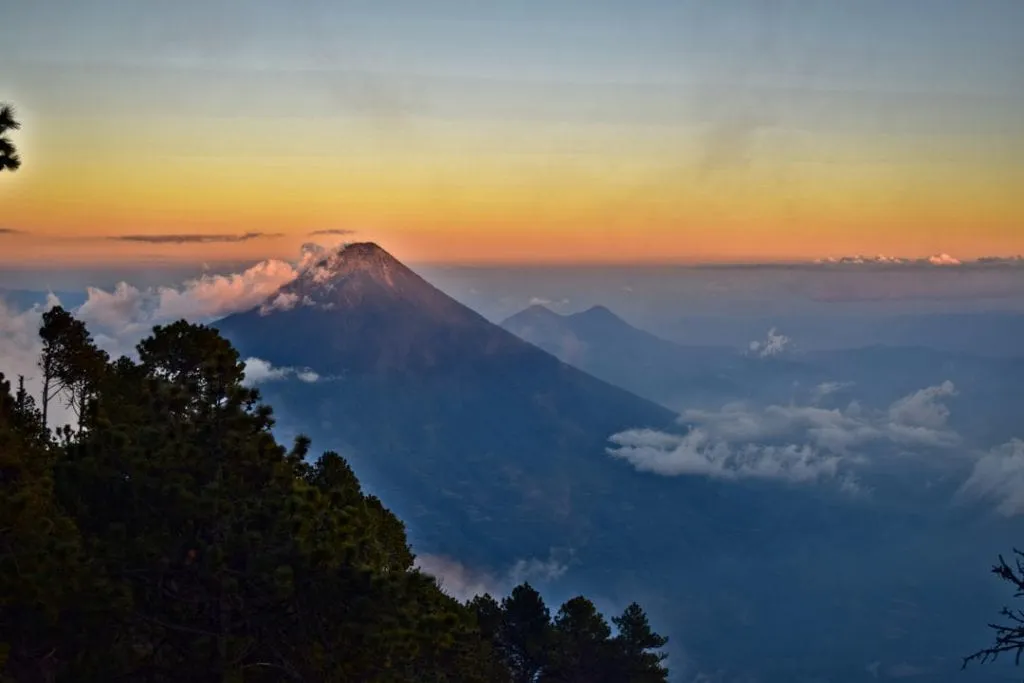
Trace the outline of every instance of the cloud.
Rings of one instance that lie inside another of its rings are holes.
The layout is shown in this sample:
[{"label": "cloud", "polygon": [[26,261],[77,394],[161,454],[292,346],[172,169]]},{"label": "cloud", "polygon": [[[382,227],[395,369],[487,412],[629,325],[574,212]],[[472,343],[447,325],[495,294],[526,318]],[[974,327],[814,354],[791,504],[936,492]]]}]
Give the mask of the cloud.
[{"label": "cloud", "polygon": [[281,237],[282,233],[248,232],[240,234],[192,234],[188,233],[178,234],[134,234],[110,236],[105,239],[114,241],[137,242],[156,244],[181,244],[204,243],[237,243],[257,239]]},{"label": "cloud", "polygon": [[750,342],[749,349],[752,354],[762,358],[764,358],[778,355],[784,352],[791,342],[791,338],[777,332],[777,328],[771,328],[768,333],[767,340]]},{"label": "cloud", "polygon": [[138,288],[122,281],[111,291],[87,287],[87,299],[75,312],[99,339],[117,339],[132,345],[147,334],[154,325],[185,319],[194,322],[210,322],[228,314],[253,308],[263,303],[283,286],[296,278],[300,272],[300,268],[290,263],[278,260],[266,260],[239,273],[229,274],[206,274],[187,281],[177,287]]},{"label": "cloud", "polygon": [[667,476],[698,475],[719,479],[766,479],[801,483],[826,478],[836,478],[841,457],[825,454],[811,446],[789,444],[781,446],[750,444],[734,446],[724,441],[714,439],[704,430],[696,428],[678,437],[648,430],[632,430],[611,436],[611,441],[619,448],[610,450],[612,455],[630,462],[637,469]]},{"label": "cloud", "polygon": [[442,555],[419,555],[416,559],[416,567],[422,571],[435,577],[443,591],[461,601],[467,601],[478,595],[489,594],[493,596],[503,595],[524,582],[532,583],[553,581],[562,577],[568,569],[567,565],[555,557],[555,553],[546,560],[532,559],[516,561],[504,574],[495,576],[492,572],[470,568],[458,561]]},{"label": "cloud", "polygon": [[308,295],[301,297],[296,293],[292,292],[281,292],[277,296],[261,305],[259,311],[259,315],[264,316],[276,311],[286,311],[291,310],[298,305],[309,306],[315,305],[313,301]]},{"label": "cloud", "polygon": [[908,259],[897,257],[892,257],[880,254],[872,257],[859,255],[851,256],[819,258],[815,260],[815,264],[844,265],[900,265],[912,263],[913,259]]},{"label": "cloud", "polygon": [[356,233],[356,230],[346,229],[323,229],[321,230],[316,230],[308,233],[309,236],[336,236],[351,235]]},{"label": "cloud", "polygon": [[817,265],[828,266],[898,266],[971,267],[999,265],[1024,265],[1024,257],[1018,255],[982,257],[972,260],[962,260],[944,252],[926,257],[909,258],[905,257],[894,257],[885,255],[867,256],[858,254],[853,256],[827,257],[815,259],[813,263]]},{"label": "cloud", "polygon": [[422,571],[435,577],[444,592],[461,601],[467,601],[478,595],[488,594],[495,595],[501,595],[503,591],[502,583],[489,573],[472,569],[455,560],[440,555],[419,555],[416,559],[416,567]]},{"label": "cloud", "polygon": [[5,235],[24,234],[24,231],[11,228],[0,227],[0,235]]},{"label": "cloud", "polygon": [[1016,266],[1020,265],[1024,265],[1024,255],[1012,255],[1014,256],[1000,257],[984,257],[977,259],[976,263],[983,265],[1012,265]]},{"label": "cloud", "polygon": [[909,427],[918,427],[932,429],[940,429],[945,426],[950,414],[949,408],[945,404],[941,403],[940,399],[957,395],[954,384],[947,380],[940,385],[926,388],[898,400],[890,406],[889,413],[893,423]]},{"label": "cloud", "polygon": [[282,367],[274,366],[267,361],[253,357],[244,360],[245,372],[245,384],[251,386],[268,382],[285,380],[293,377],[303,382],[313,383],[326,379],[311,369],[307,368]]},{"label": "cloud", "polygon": [[997,513],[1009,517],[1024,514],[1024,440],[1014,439],[1008,443],[993,449],[980,457],[974,465],[972,473],[959,489],[957,497],[962,500],[987,500],[995,503]]},{"label": "cloud", "polygon": [[534,296],[529,301],[529,306],[537,306],[554,307],[565,306],[570,302],[569,299],[565,298],[558,300],[553,300],[542,297]]},{"label": "cloud", "polygon": [[958,266],[963,264],[960,260],[945,253],[935,255],[928,258],[928,262],[932,265],[939,266]]},{"label": "cloud", "polygon": [[812,398],[814,402],[818,402],[829,396],[833,395],[841,391],[854,385],[854,382],[834,382],[825,382],[818,385],[812,390]]},{"label": "cloud", "polygon": [[[322,258],[327,251],[318,245],[304,244],[296,261],[289,262],[273,259],[262,261],[239,273],[221,274],[206,273],[199,277],[187,280],[180,285],[142,288],[123,282],[109,290],[93,287],[86,288],[86,301],[71,311],[87,325],[98,345],[113,356],[134,354],[135,344],[151,332],[153,326],[184,319],[197,323],[209,323],[231,313],[248,310],[262,305],[280,289]],[[0,312],[4,319],[0,332],[0,349],[6,349],[9,356],[16,343],[21,349],[26,343],[37,344],[36,333],[43,308],[20,312],[6,305]],[[28,342],[23,334],[15,331],[25,327],[26,316],[30,317],[33,331]],[[269,306],[284,306],[292,300],[287,297],[269,302]],[[34,355],[28,366],[19,361],[19,368],[33,366]],[[0,352],[0,362],[5,358]]]},{"label": "cloud", "polygon": [[945,382],[899,399],[885,411],[868,412],[854,401],[843,409],[828,409],[815,406],[771,405],[759,410],[740,403],[728,404],[718,411],[688,410],[679,419],[689,430],[683,435],[645,429],[629,430],[610,436],[609,455],[625,460],[639,470],[669,476],[702,476],[723,480],[762,479],[804,484],[834,479],[844,491],[855,492],[859,489],[850,468],[866,461],[857,449],[870,445],[886,444],[892,447],[948,448],[959,444],[959,436],[946,426],[950,410],[940,401],[956,395],[953,383]]}]

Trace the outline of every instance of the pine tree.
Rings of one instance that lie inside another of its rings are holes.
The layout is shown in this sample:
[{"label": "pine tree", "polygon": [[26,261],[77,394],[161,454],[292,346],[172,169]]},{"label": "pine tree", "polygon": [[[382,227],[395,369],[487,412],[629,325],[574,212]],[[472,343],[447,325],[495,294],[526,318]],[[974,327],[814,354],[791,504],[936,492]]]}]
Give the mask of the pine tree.
[{"label": "pine tree", "polygon": [[515,683],[533,683],[543,672],[550,662],[552,635],[549,611],[539,593],[528,582],[512,589],[511,594],[502,601],[502,622],[500,628],[501,653]]},{"label": "pine tree", "polygon": [[616,679],[633,683],[662,683],[667,680],[668,670],[662,665],[668,654],[657,652],[667,644],[668,639],[654,632],[644,611],[637,603],[631,603],[619,617],[612,618],[618,632],[614,640],[616,647]]},{"label": "pine tree", "polygon": [[551,683],[599,683],[606,681],[612,656],[610,627],[591,601],[579,595],[563,604],[554,620],[553,656],[550,669],[543,680]]},{"label": "pine tree", "polygon": [[[33,398],[0,378],[0,682],[115,680],[161,683],[182,680],[255,683],[293,681],[412,683],[533,683],[554,672],[567,681],[597,680],[591,653],[610,644],[607,625],[590,602],[580,597],[563,605],[553,627],[541,594],[525,583],[499,604],[487,595],[464,606],[441,591],[435,578],[416,570],[403,523],[378,499],[364,493],[352,468],[338,453],[328,452],[309,462],[310,440],[302,436],[287,450],[272,437],[273,416],[256,391],[243,385],[244,369],[236,350],[212,328],[180,322],[158,328],[138,345],[138,363],[124,357],[111,362],[71,313],[57,307],[46,313],[42,327],[44,383],[42,406],[61,396],[75,412],[78,426],[53,438]],[[645,648],[660,641],[631,620],[619,629]]]},{"label": "pine tree", "polygon": [[15,171],[20,168],[21,162],[15,146],[7,134],[11,131],[20,129],[20,123],[16,120],[13,108],[7,104],[0,104],[0,171]]}]

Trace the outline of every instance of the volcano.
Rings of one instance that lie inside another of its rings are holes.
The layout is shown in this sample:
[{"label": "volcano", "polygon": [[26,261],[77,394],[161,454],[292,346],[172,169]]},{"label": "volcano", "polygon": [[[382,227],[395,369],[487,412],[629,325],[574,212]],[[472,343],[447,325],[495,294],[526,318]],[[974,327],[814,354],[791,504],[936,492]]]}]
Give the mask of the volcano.
[{"label": "volcano", "polygon": [[327,254],[256,308],[224,318],[217,325],[246,358],[259,358],[275,366],[311,368],[320,382],[280,381],[260,387],[283,423],[314,438],[320,448],[334,448],[348,457],[360,478],[410,523],[410,535],[420,548],[494,562],[498,556],[546,555],[552,546],[584,544],[605,515],[614,515],[615,492],[623,476],[635,475],[630,466],[606,455],[607,437],[621,430],[641,426],[664,428],[676,417],[670,410],[593,377],[521,339],[441,292],[374,243],[357,243]]}]

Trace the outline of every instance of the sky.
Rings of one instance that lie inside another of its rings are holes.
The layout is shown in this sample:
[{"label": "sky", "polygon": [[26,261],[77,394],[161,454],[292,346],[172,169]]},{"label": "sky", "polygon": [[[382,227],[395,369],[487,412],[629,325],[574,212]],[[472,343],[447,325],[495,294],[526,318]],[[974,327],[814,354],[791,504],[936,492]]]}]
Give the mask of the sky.
[{"label": "sky", "polygon": [[393,0],[36,0],[0,0],[0,100],[15,104],[24,128],[13,136],[25,160],[20,172],[0,175],[0,268],[209,262],[293,256],[302,243],[316,237],[376,240],[404,261],[442,263],[671,263],[799,260],[864,253],[918,258],[947,252],[963,259],[1024,254],[1024,3],[1017,0],[778,0],[520,0],[514,3]]}]

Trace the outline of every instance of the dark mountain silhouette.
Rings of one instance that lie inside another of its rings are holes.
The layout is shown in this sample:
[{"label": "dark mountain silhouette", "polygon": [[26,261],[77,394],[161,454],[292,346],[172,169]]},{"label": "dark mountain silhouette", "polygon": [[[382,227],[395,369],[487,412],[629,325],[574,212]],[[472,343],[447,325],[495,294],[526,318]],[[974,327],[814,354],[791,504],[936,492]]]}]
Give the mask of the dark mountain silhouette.
[{"label": "dark mountain silhouette", "polygon": [[[610,434],[637,426],[667,427],[675,417],[671,411],[593,377],[518,338],[439,291],[375,244],[352,244],[324,258],[258,308],[224,318],[217,326],[248,357],[257,357],[278,366],[309,367],[325,378],[317,383],[268,383],[263,392],[274,399],[283,421],[349,453],[358,473],[413,523],[413,535],[423,547],[495,561],[530,554],[546,556],[556,541],[574,547],[584,543],[606,515],[613,515],[620,477],[633,474],[628,464],[614,461],[604,453]],[[602,497],[611,505],[605,512],[595,511]]]}]

